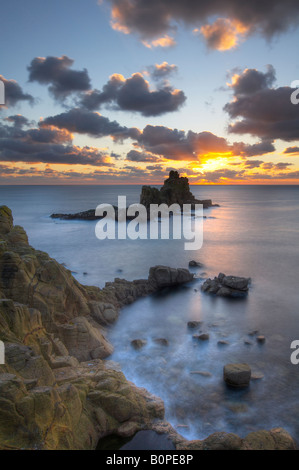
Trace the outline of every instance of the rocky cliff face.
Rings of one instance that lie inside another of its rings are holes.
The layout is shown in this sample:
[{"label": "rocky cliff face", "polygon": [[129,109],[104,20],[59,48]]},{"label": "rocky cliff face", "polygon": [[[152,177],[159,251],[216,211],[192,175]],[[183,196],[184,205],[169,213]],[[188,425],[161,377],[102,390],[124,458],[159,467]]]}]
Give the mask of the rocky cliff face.
[{"label": "rocky cliff face", "polygon": [[70,272],[45,253],[35,250],[29,246],[26,234],[21,227],[14,226],[11,211],[6,207],[0,207],[0,340],[5,343],[5,365],[0,365],[0,448],[5,449],[35,448],[40,449],[93,449],[101,437],[114,433],[124,436],[131,435],[156,419],[164,416],[163,402],[143,389],[139,389],[127,381],[123,374],[112,364],[104,359],[110,355],[113,349],[105,337],[105,327],[116,320],[120,306],[154,290],[146,280],[133,283],[119,280],[103,289],[82,286],[72,276]]}]

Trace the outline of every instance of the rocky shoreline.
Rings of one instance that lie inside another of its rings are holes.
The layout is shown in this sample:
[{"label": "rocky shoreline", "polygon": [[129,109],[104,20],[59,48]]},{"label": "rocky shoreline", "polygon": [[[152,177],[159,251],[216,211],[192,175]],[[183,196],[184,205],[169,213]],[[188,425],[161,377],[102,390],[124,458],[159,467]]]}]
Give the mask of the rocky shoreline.
[{"label": "rocky shoreline", "polygon": [[36,250],[29,245],[26,233],[22,227],[13,225],[12,212],[4,205],[0,209],[0,340],[5,343],[5,365],[0,365],[0,449],[48,449],[52,450],[95,449],[99,440],[105,436],[114,435],[129,437],[141,430],[149,429],[161,434],[167,434],[178,450],[225,449],[294,449],[295,445],[290,435],[282,429],[252,433],[244,439],[232,434],[215,433],[203,441],[188,441],[178,434],[164,419],[164,405],[161,399],[127,381],[116,365],[107,359],[114,349],[106,338],[107,327],[118,319],[120,309],[140,297],[151,294],[162,288],[175,286],[192,281],[193,275],[186,269],[174,269],[163,266],[151,267],[148,279],[131,282],[121,279],[106,283],[103,289],[82,285],[74,279],[70,271],[43,252]]}]

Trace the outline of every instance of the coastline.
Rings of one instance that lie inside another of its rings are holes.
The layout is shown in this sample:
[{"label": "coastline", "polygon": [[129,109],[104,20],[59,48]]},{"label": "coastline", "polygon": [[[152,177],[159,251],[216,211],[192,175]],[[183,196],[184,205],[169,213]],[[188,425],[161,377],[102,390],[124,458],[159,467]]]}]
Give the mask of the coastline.
[{"label": "coastline", "polygon": [[[229,433],[215,433],[204,440],[188,441],[181,436],[164,419],[164,405],[162,400],[137,387],[126,379],[111,362],[106,360],[112,352],[112,347],[105,338],[105,328],[117,320],[121,307],[162,287],[155,276],[155,268],[148,280],[127,281],[118,279],[102,288],[83,286],[73,278],[71,272],[44,253],[30,247],[25,231],[19,226],[14,226],[11,211],[3,205],[0,209],[0,235],[1,296],[0,305],[1,339],[6,345],[6,364],[0,367],[0,401],[0,449],[95,449],[101,437],[117,434],[122,437],[131,437],[141,430],[153,430],[161,434],[167,434],[178,450],[189,449],[253,449],[257,448],[294,449],[295,445],[290,435],[282,429],[255,432],[243,439]],[[189,282],[188,270],[182,270],[177,278],[181,282]]]}]

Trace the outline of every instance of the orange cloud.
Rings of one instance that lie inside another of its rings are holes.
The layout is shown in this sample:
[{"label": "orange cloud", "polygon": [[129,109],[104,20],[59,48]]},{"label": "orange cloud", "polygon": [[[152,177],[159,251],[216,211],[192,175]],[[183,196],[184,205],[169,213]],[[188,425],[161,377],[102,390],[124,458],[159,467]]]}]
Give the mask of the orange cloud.
[{"label": "orange cloud", "polygon": [[114,30],[122,32],[124,34],[130,34],[130,29],[122,23],[122,15],[118,7],[116,6],[114,6],[111,13],[111,17],[112,17],[111,21],[111,25]]},{"label": "orange cloud", "polygon": [[236,20],[232,20],[225,18],[218,18],[215,22],[211,24],[207,24],[201,27],[200,30],[196,29],[193,33],[201,33],[204,37],[206,41],[209,48],[218,50],[223,51],[231,49],[236,47],[243,36],[247,33],[248,29],[245,25],[240,22]]},{"label": "orange cloud", "polygon": [[148,48],[153,49],[151,48],[159,47],[166,48],[175,46],[176,42],[175,42],[174,38],[171,37],[167,35],[164,35],[166,36],[157,39],[150,42],[146,41],[142,41],[143,45]]}]

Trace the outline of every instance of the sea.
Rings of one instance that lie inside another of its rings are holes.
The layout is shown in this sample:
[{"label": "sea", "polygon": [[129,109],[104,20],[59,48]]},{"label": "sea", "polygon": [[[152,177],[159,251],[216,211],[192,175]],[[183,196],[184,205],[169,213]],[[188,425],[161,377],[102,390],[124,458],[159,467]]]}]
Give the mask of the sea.
[{"label": "sea", "polygon": [[[0,203],[8,206],[13,210],[14,223],[25,228],[32,246],[47,253],[71,270],[75,278],[82,284],[101,286],[117,277],[130,280],[147,278],[150,266],[159,265],[188,268],[190,259],[202,263],[202,267],[190,268],[196,277],[192,283],[143,298],[122,309],[118,321],[107,329],[107,335],[115,349],[109,359],[118,363],[128,380],[162,398],[164,402],[166,418],[180,434],[189,439],[203,439],[217,431],[233,432],[242,437],[253,431],[283,427],[299,442],[299,365],[291,362],[291,344],[299,338],[299,186],[192,186],[191,190],[198,199],[211,199],[220,206],[204,210],[202,248],[191,251],[185,249],[184,240],[133,240],[129,239],[99,240],[95,234],[96,221],[60,220],[49,217],[53,213],[74,213],[94,208],[103,203],[117,205],[118,195],[126,196],[128,205],[139,202],[141,186],[106,186],[0,186]],[[251,284],[247,297],[239,299],[218,298],[201,292],[201,286],[206,278],[217,276],[220,272],[230,275],[251,277]],[[247,389],[229,389],[223,381],[223,366],[229,363],[248,363],[254,378]],[[146,339],[145,347],[137,351],[130,345],[133,339]],[[192,336],[200,331],[208,333],[211,338],[202,343]],[[187,325],[188,321],[201,321],[199,328],[191,331]],[[168,346],[154,342],[158,338],[168,339]],[[257,343],[257,335],[265,335],[265,344]],[[219,340],[228,343],[220,345]]]}]

